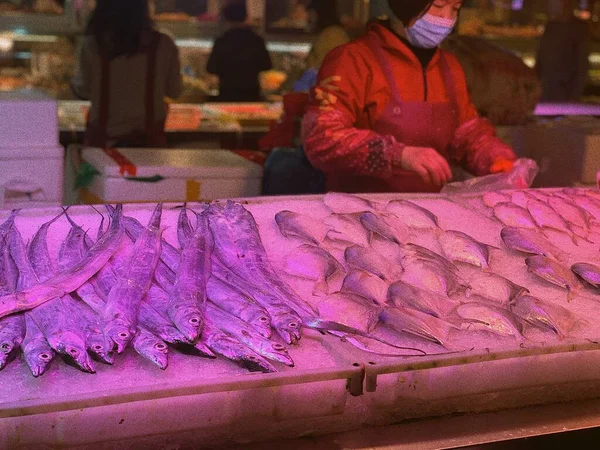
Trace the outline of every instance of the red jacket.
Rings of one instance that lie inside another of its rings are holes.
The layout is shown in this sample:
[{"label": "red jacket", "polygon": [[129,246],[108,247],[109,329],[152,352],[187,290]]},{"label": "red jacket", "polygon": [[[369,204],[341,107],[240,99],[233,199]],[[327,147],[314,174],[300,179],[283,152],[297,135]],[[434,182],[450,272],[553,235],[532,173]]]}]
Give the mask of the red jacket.
[{"label": "red jacket", "polygon": [[[439,48],[424,73],[421,63],[408,47],[388,29],[380,24],[374,24],[364,36],[331,52],[324,62],[319,74],[318,85],[313,91],[310,105],[303,121],[302,136],[306,153],[312,164],[324,172],[338,175],[367,176],[386,180],[394,175],[393,161],[398,160],[405,145],[391,136],[379,135],[370,129],[377,121],[391,97],[391,91],[380,65],[367,41],[369,35],[374,36],[381,42],[384,50],[389,56],[392,69],[397,75],[400,91],[404,101],[449,102],[440,65],[440,54],[444,52],[456,84],[456,100],[458,104],[459,123],[449,153],[450,159],[460,163],[477,176],[489,174],[490,167],[497,158],[516,159],[514,152],[495,135],[495,129],[487,120],[480,118],[469,97],[464,73],[457,59],[451,54]],[[383,149],[384,164],[369,164],[370,148]],[[330,189],[340,189],[340,186],[329,186]]]}]

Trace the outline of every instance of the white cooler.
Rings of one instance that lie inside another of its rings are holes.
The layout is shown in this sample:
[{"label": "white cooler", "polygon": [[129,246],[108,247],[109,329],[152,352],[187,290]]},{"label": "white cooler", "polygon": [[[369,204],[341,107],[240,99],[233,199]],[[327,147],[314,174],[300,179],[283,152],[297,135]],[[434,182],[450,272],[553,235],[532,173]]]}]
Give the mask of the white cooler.
[{"label": "white cooler", "polygon": [[21,208],[30,206],[53,205],[61,204],[63,197],[64,151],[59,145],[57,104],[55,100],[40,92],[29,90],[0,93],[0,208]]},{"label": "white cooler", "polygon": [[110,155],[102,149],[94,148],[85,148],[82,152],[82,159],[94,167],[100,174],[95,176],[91,185],[81,192],[81,200],[86,203],[102,203],[169,202],[196,201],[257,196],[261,194],[262,177],[263,171],[261,166],[227,150],[136,149],[128,148],[116,150],[117,154]]}]

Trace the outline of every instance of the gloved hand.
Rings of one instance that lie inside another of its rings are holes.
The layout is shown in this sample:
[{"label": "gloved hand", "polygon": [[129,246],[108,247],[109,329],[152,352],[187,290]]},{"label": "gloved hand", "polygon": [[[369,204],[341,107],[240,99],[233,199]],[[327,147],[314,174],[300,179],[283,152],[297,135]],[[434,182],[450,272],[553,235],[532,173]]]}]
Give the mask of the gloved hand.
[{"label": "gloved hand", "polygon": [[402,150],[401,161],[401,168],[408,171],[415,172],[420,175],[424,182],[440,187],[449,182],[452,178],[451,168],[445,158],[432,148],[422,147],[413,147],[407,146]]},{"label": "gloved hand", "polygon": [[505,158],[497,158],[493,163],[490,168],[490,173],[493,174],[503,173],[507,173],[512,171],[514,165],[514,161],[509,160]]}]

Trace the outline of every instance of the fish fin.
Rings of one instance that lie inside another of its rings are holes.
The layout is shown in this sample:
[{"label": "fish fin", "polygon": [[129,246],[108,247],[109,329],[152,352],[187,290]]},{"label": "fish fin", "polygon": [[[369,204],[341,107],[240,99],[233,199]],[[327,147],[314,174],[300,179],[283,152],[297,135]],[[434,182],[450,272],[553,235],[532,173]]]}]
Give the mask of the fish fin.
[{"label": "fish fin", "polygon": [[368,348],[364,345],[354,338],[347,336],[340,336],[342,340],[347,342],[359,349],[367,353],[374,354],[380,356],[391,357],[414,356],[427,356],[427,353],[419,349],[408,348],[404,348],[404,350],[415,351],[419,353],[418,355],[407,355],[403,353],[386,353],[374,350]]},{"label": "fish fin", "polygon": [[329,287],[327,281],[321,281],[323,282],[318,282],[315,286],[311,295],[320,297],[327,296],[329,293]]},{"label": "fish fin", "polygon": [[567,296],[567,302],[570,303],[578,296],[578,292],[573,290],[569,290]]}]

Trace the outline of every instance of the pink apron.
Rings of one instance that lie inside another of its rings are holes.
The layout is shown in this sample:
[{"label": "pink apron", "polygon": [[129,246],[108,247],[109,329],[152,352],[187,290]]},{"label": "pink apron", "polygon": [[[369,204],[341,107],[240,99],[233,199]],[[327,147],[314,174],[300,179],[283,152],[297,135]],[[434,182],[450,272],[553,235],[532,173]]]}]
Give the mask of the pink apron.
[{"label": "pink apron", "polygon": [[[399,142],[408,146],[431,147],[448,159],[448,150],[458,125],[458,114],[453,77],[445,57],[441,53],[440,62],[445,86],[451,102],[429,102],[421,101],[407,102],[403,101],[388,57],[383,50],[380,42],[375,38],[371,38],[369,44],[377,59],[386,77],[392,93],[390,101],[378,121],[372,125],[372,130],[382,135],[391,135]],[[328,189],[349,192],[439,192],[439,187],[424,182],[417,173],[395,169],[392,177],[387,179],[365,176],[340,176],[330,175],[328,179]]]}]

